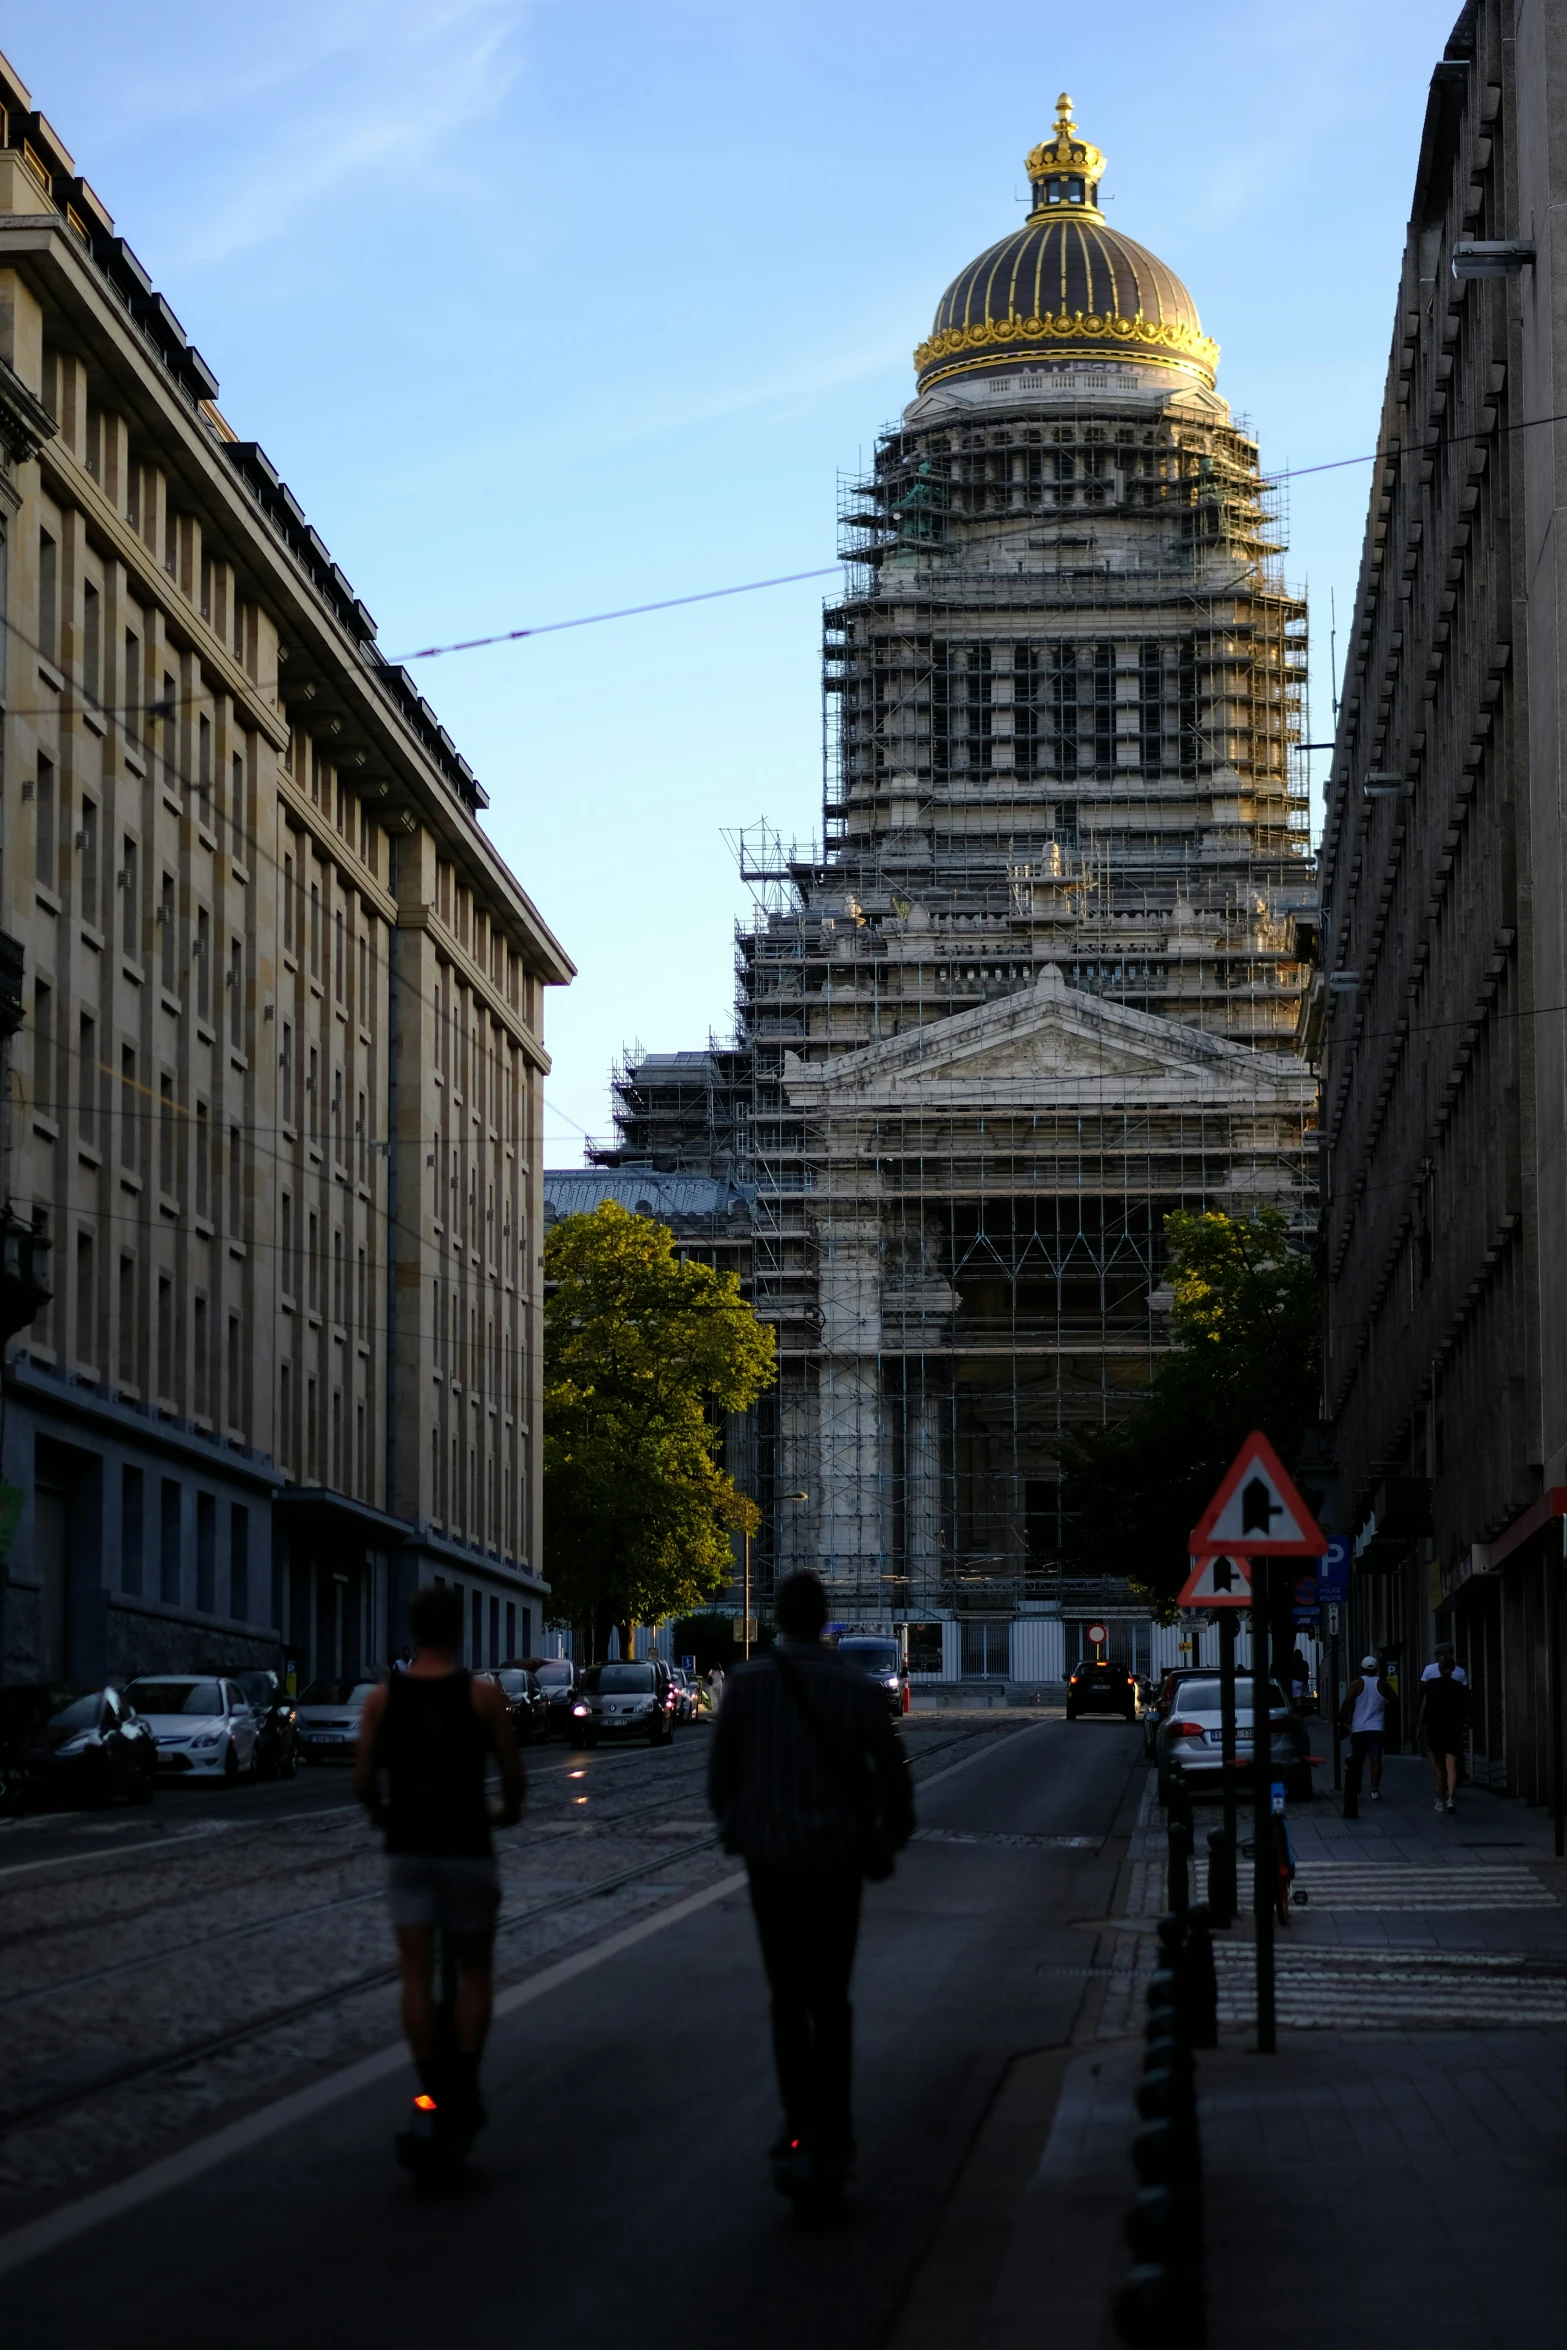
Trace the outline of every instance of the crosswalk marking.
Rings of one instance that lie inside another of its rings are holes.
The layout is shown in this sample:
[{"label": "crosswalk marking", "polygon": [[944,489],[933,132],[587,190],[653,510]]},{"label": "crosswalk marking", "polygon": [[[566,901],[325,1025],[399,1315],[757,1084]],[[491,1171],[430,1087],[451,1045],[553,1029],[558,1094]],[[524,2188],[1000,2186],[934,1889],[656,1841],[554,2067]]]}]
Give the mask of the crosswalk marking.
[{"label": "crosswalk marking", "polygon": [[[1567,1963],[1555,1971],[1522,1953],[1294,1950],[1278,1949],[1274,1957],[1279,2021],[1299,2029],[1341,2029],[1396,2025],[1567,2024]],[[1221,2020],[1247,2022],[1255,2011],[1255,1956],[1249,1945],[1214,1944]]]}]

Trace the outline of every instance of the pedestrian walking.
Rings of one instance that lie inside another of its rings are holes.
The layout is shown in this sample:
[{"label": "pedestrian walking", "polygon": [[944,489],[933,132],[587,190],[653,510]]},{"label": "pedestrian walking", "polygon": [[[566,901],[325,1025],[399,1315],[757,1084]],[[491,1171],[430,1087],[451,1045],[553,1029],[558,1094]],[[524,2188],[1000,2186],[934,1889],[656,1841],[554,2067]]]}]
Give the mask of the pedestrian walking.
[{"label": "pedestrian walking", "polygon": [[1348,1684],[1341,1717],[1350,1731],[1351,1755],[1346,1767],[1342,1813],[1345,1818],[1357,1818],[1363,1775],[1369,1760],[1371,1801],[1380,1801],[1386,1709],[1394,1694],[1375,1654],[1364,1656],[1360,1674]]},{"label": "pedestrian walking", "polygon": [[[353,1788],[386,1838],[388,1907],[398,1950],[404,2029],[421,2087],[415,2110],[430,2121],[434,2156],[460,2162],[486,2118],[478,2090],[479,2065],[491,2017],[494,1931],[501,1896],[491,1837],[492,1824],[514,1824],[521,1814],[526,1784],[505,1695],[496,1681],[475,1679],[460,1663],[463,1630],[462,1597],[454,1586],[433,1583],[417,1591],[408,1610],[416,1651],[407,1667],[373,1689],[362,1707]],[[447,1937],[455,1964],[455,2012],[446,2024],[438,2013],[435,1989],[436,1929]],[[411,2130],[397,2140],[398,2160],[417,2168],[422,2143]],[[486,1790],[487,1765],[492,1755],[499,1769],[502,1802],[493,1811]]]},{"label": "pedestrian walking", "polygon": [[706,1683],[710,1708],[716,1715],[723,1693],[725,1676],[721,1668],[716,1663],[708,1672]]},{"label": "pedestrian walking", "polygon": [[1290,1691],[1295,1711],[1302,1714],[1306,1713],[1310,1694],[1310,1667],[1298,1643],[1289,1662]]},{"label": "pedestrian walking", "polygon": [[1452,1679],[1461,1686],[1468,1687],[1468,1678],[1465,1669],[1455,1663],[1455,1650],[1451,1644],[1443,1643],[1436,1647],[1433,1661],[1424,1668],[1421,1677],[1422,1684],[1437,1680],[1441,1676],[1444,1659],[1452,1664]]},{"label": "pedestrian walking", "polygon": [[784,2127],[770,2153],[776,2184],[804,2217],[833,2206],[854,2163],[851,1981],[865,1877],[884,1879],[913,1828],[913,1808],[906,1764],[880,1686],[823,1642],[828,1600],[820,1580],[807,1570],[786,1577],[775,1595],[776,1644],[770,1653],[737,1667],[729,1677],[710,1753],[708,1792],[728,1850],[743,1856],[771,1998],[773,2047]]},{"label": "pedestrian walking", "polygon": [[1451,1647],[1439,1650],[1437,1670],[1433,1677],[1422,1676],[1415,1734],[1417,1744],[1424,1743],[1432,1765],[1436,1792],[1436,1812],[1456,1812],[1456,1789],[1467,1721],[1468,1691],[1455,1666]]}]

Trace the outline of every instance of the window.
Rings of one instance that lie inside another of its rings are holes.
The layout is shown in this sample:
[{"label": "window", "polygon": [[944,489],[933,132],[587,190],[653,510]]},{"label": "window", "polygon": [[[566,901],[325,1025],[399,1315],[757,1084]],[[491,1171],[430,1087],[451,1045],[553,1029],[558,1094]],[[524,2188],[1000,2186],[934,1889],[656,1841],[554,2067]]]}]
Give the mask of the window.
[{"label": "window", "polygon": [[293,1198],[285,1191],[280,1198],[281,1287],[285,1295],[291,1296],[297,1293],[297,1271],[294,1260],[295,1238]]},{"label": "window", "polygon": [[198,1099],[195,1105],[195,1210],[198,1217],[206,1218],[210,1216],[210,1164],[211,1130],[208,1103]]},{"label": "window", "polygon": [[357,1403],[355,1409],[355,1475],[354,1490],[361,1499],[368,1499],[367,1458],[366,1447],[366,1413],[363,1403]]},{"label": "window", "polygon": [[157,1286],[157,1309],[158,1393],[161,1400],[172,1401],[174,1385],[173,1282],[169,1275],[160,1273]]},{"label": "window", "polygon": [[161,928],[161,980],[163,988],[172,995],[175,988],[176,966],[176,886],[174,876],[165,870],[162,879],[157,921]]},{"label": "window", "polygon": [[1010,1625],[1005,1621],[981,1621],[964,1622],[961,1626],[961,1672],[963,1678],[1007,1678],[1010,1668]]},{"label": "window", "polygon": [[334,1388],[331,1401],[331,1483],[341,1491],[344,1486],[343,1436],[343,1398],[341,1390]]},{"label": "window", "polygon": [[318,1482],[320,1457],[317,1394],[317,1379],[310,1375],[306,1381],[305,1415],[306,1419],[306,1476],[309,1481]]},{"label": "window", "polygon": [[176,680],[172,674],[164,672],[158,711],[163,723],[162,757],[166,784],[172,791],[178,782],[177,765],[177,723],[178,697]]},{"label": "window", "polygon": [[84,1013],[79,1016],[77,1083],[79,1132],[83,1141],[91,1145],[96,1140],[97,1040],[97,1024],[92,1016]]},{"label": "window", "polygon": [[334,914],[334,994],[336,1002],[341,1005],[345,1000],[345,933],[343,912],[340,907]]},{"label": "window", "polygon": [[236,751],[232,756],[230,808],[231,855],[234,862],[246,863],[248,818],[245,757]]},{"label": "window", "polygon": [[139,922],[139,859],[138,844],[132,836],[125,835],[122,844],[122,862],[119,882],[122,898],[121,932],[123,953],[134,959],[139,958],[141,944]]},{"label": "window", "polygon": [[144,688],[141,639],[132,631],[126,630],[124,641],[124,694],[123,727],[127,742],[140,747],[142,740],[142,727]]},{"label": "window", "polygon": [[362,1025],[369,1027],[370,997],[369,970],[369,946],[368,927],[361,930],[358,943],[359,957],[357,1012]]},{"label": "window", "polygon": [[367,1129],[367,1097],[362,1090],[358,1095],[358,1104],[356,1124],[358,1177],[361,1183],[367,1181],[369,1140]]},{"label": "window", "polygon": [[212,745],[212,728],[210,719],[204,713],[199,716],[197,732],[197,792],[203,804],[197,813],[211,825],[215,814],[212,804],[213,774]]},{"label": "window", "polygon": [[309,1047],[308,1064],[308,1073],[306,1081],[309,1137],[312,1144],[319,1141],[318,1056],[316,1046]]},{"label": "window", "polygon": [[230,1578],[229,1611],[232,1618],[240,1622],[248,1621],[250,1609],[249,1568],[249,1513],[245,1506],[232,1503],[230,1513]]},{"label": "window", "polygon": [[242,1240],[244,1232],[244,1177],[245,1171],[242,1144],[242,1130],[237,1124],[229,1127],[229,1176],[228,1233],[231,1240]]},{"label": "window", "polygon": [[501,1604],[498,1596],[492,1596],[489,1601],[489,1654],[491,1664],[500,1663],[500,1610]]},{"label": "window", "polygon": [[36,980],[34,990],[34,1109],[52,1117],[56,1107],[54,1037],[53,1033],[54,991],[48,984]]},{"label": "window", "polygon": [[161,1483],[160,1530],[160,1596],[167,1604],[178,1604],[181,1596],[182,1565],[181,1520],[181,1489],[177,1480],[164,1478]]},{"label": "window", "polygon": [[283,944],[285,952],[291,953],[295,952],[295,926],[294,913],[295,877],[294,858],[286,853],[283,862]]},{"label": "window", "polygon": [[321,912],[321,901],[319,884],[312,879],[309,895],[309,968],[312,978],[319,978]]},{"label": "window", "polygon": [[83,601],[82,684],[87,701],[95,708],[100,704],[102,693],[101,664],[102,660],[101,599],[99,591],[91,582],[84,584]]},{"label": "window", "polygon": [[292,1023],[284,1022],[282,1026],[282,1041],[280,1055],[281,1083],[281,1110],[283,1123],[288,1126],[295,1124],[293,1043]]},{"label": "window", "polygon": [[120,1546],[121,1587],[128,1595],[139,1596],[143,1587],[144,1527],[143,1473],[139,1467],[126,1465],[121,1473]]},{"label": "window", "polygon": [[55,771],[52,762],[41,755],[37,759],[35,853],[36,881],[52,891],[57,887],[59,877],[56,823]]},{"label": "window", "polygon": [[291,1366],[285,1361],[280,1367],[279,1398],[279,1457],[283,1466],[290,1467],[294,1459],[293,1426],[293,1383]]},{"label": "window", "polygon": [[481,1593],[476,1588],[470,1594],[470,1662],[475,1667],[481,1667],[484,1661],[482,1643],[483,1605]]},{"label": "window", "polygon": [[318,1216],[312,1211],[307,1220],[306,1276],[306,1303],[311,1312],[319,1309],[318,1243]]},{"label": "window", "polygon": [[344,1163],[342,1124],[342,1110],[343,1078],[341,1069],[334,1069],[331,1104],[331,1138],[333,1163],[340,1166]]},{"label": "window", "polygon": [[165,1073],[160,1080],[159,1123],[159,1186],[166,1196],[173,1197],[175,1176],[175,1107],[173,1078]]},{"label": "window", "polygon": [[56,541],[47,531],[40,530],[39,538],[38,585],[39,648],[43,656],[53,665],[58,656],[58,553]]},{"label": "window", "polygon": [[139,1164],[140,1103],[136,1072],[136,1054],[132,1048],[122,1046],[120,1058],[121,1088],[121,1165],[134,1170]]},{"label": "window", "polygon": [[83,795],[79,843],[81,860],[79,882],[79,908],[82,921],[96,928],[100,921],[99,830],[99,808],[95,801]]},{"label": "window", "polygon": [[79,1364],[90,1367],[95,1361],[96,1305],[94,1283],[94,1237],[89,1231],[78,1229],[76,1241],[76,1326],[75,1355]]},{"label": "window", "polygon": [[344,1240],[341,1228],[334,1228],[332,1238],[332,1320],[341,1326],[345,1320],[344,1303]]},{"label": "window", "polygon": [[216,1608],[216,1502],[212,1493],[198,1490],[196,1497],[196,1606],[200,1612],[213,1613]]},{"label": "window", "polygon": [[210,1019],[211,919],[207,909],[198,909],[194,958],[197,1014],[203,1020]]},{"label": "window", "polygon": [[134,1256],[122,1253],[119,1259],[117,1308],[118,1334],[117,1376],[122,1387],[136,1385],[136,1293],[135,1282],[136,1264]]},{"label": "window", "polygon": [[361,1337],[367,1336],[367,1259],[365,1247],[360,1246],[357,1252],[357,1327]]},{"label": "window", "polygon": [[245,1422],[243,1387],[242,1322],[238,1315],[230,1314],[227,1324],[226,1396],[226,1415],[228,1426],[242,1430]]},{"label": "window", "polygon": [[242,1050],[244,1001],[243,944],[237,935],[231,938],[229,970],[227,977],[229,996],[229,1038],[231,1048],[237,1052]]},{"label": "window", "polygon": [[197,1416],[207,1417],[209,1408],[209,1311],[207,1299],[198,1295],[193,1302],[193,1411]]}]

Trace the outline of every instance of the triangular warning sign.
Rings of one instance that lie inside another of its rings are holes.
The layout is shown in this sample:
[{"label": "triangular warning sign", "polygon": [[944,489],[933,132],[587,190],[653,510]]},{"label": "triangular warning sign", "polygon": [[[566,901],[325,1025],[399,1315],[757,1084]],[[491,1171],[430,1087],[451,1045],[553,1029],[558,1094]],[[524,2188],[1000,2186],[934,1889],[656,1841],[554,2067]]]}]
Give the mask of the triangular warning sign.
[{"label": "triangular warning sign", "polygon": [[1320,1555],[1328,1547],[1325,1539],[1267,1438],[1256,1430],[1246,1440],[1190,1538],[1188,1548],[1193,1553],[1237,1550],[1253,1556]]},{"label": "triangular warning sign", "polygon": [[1250,1569],[1246,1559],[1225,1554],[1213,1554],[1196,1560],[1179,1596],[1179,1604],[1184,1607],[1244,1607],[1250,1604],[1252,1593]]}]

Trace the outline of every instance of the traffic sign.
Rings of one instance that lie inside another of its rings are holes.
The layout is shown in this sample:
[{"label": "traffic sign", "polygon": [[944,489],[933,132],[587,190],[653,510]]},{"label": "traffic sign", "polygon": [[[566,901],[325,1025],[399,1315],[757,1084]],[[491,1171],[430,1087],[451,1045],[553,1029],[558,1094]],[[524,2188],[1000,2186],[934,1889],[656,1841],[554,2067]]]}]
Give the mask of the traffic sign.
[{"label": "traffic sign", "polygon": [[1267,1437],[1256,1430],[1245,1441],[1190,1538],[1188,1551],[1197,1554],[1237,1548],[1252,1557],[1295,1556],[1320,1557],[1329,1546]]},{"label": "traffic sign", "polygon": [[1245,1558],[1218,1554],[1196,1559],[1179,1596],[1179,1604],[1184,1607],[1245,1607],[1250,1605],[1252,1594],[1250,1566]]},{"label": "traffic sign", "polygon": [[1109,1638],[1107,1625],[1095,1621],[1086,1627],[1086,1637],[1089,1643],[1097,1647],[1103,1645]]},{"label": "traffic sign", "polygon": [[1348,1598],[1350,1578],[1350,1554],[1348,1541],[1339,1536],[1330,1540],[1318,1563],[1318,1581],[1321,1598],[1325,1602],[1341,1602]]}]

